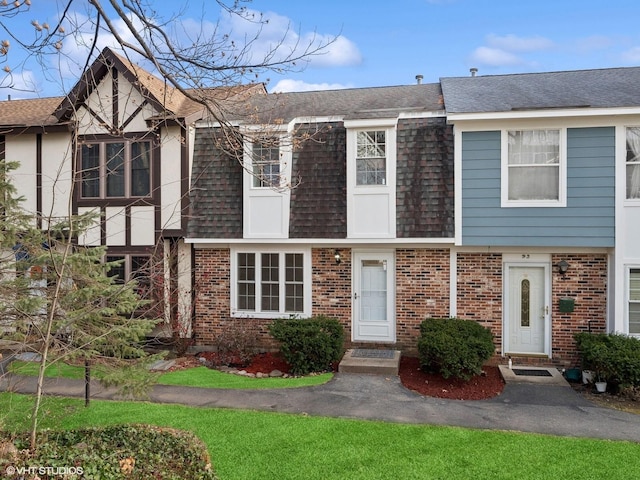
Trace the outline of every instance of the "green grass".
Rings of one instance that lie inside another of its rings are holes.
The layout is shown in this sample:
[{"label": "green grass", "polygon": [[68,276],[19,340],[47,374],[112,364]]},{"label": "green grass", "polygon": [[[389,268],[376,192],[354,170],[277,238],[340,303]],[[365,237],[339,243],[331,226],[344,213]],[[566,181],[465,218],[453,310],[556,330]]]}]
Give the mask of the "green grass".
[{"label": "green grass", "polygon": [[[256,389],[289,388],[312,386],[326,383],[333,377],[331,373],[294,378],[251,378],[222,372],[202,366],[187,369],[164,373],[159,376],[158,384],[228,389]],[[44,373],[49,377],[60,377],[78,379],[84,379],[84,367],[74,366],[59,362],[49,366]],[[9,365],[9,371],[16,374],[34,376],[38,374],[39,364],[35,362],[28,362],[16,360]],[[92,370],[92,375],[99,377],[101,373]]]},{"label": "green grass", "polygon": [[296,378],[249,378],[242,376],[227,373],[201,366],[172,372],[163,373],[158,380],[158,384],[228,389],[256,389],[289,388],[311,386],[323,384],[330,380],[334,376],[330,373],[327,373]]},{"label": "green grass", "polygon": [[[82,400],[44,397],[42,428],[62,427],[66,429],[122,423],[144,423],[178,428],[192,431],[205,442],[210,452],[215,469],[221,480],[308,479],[475,479],[550,479],[577,480],[609,478],[619,480],[640,478],[640,445],[628,442],[619,442],[434,426],[411,425],[223,409],[215,409],[133,402],[92,401],[90,408],[84,408]],[[33,397],[1,392],[0,397],[0,423],[5,429],[15,431],[27,428]]]},{"label": "green grass", "polygon": [[[47,366],[45,370],[45,377],[56,377],[76,379],[84,379],[85,372],[84,367],[71,365],[61,362],[57,362]],[[29,376],[37,376],[39,372],[40,364],[39,362],[32,362],[28,361],[14,360],[9,365],[8,369],[11,373]],[[97,374],[96,368],[92,368],[91,371],[92,376]]]}]

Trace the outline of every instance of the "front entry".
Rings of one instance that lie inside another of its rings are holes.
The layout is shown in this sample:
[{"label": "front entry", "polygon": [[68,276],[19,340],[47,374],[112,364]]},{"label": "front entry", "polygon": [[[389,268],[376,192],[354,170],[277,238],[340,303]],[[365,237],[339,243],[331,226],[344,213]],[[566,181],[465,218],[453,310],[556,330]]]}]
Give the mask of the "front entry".
[{"label": "front entry", "polygon": [[505,353],[542,355],[549,353],[547,339],[549,312],[547,279],[548,275],[548,265],[512,265],[506,264],[505,269],[505,317],[504,322],[505,344]]},{"label": "front entry", "polygon": [[393,252],[376,252],[372,253],[360,252],[354,252],[353,271],[353,310],[352,341],[381,342],[395,342],[395,265]]}]

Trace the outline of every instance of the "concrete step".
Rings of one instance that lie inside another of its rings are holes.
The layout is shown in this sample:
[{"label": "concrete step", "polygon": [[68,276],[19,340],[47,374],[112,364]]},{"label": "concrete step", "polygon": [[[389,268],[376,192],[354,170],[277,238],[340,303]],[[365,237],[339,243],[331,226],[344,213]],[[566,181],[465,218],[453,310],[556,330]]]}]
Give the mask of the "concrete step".
[{"label": "concrete step", "polygon": [[339,373],[354,373],[367,374],[390,375],[398,375],[399,371],[400,356],[400,351],[396,350],[355,349],[347,350],[340,363],[338,369]]}]

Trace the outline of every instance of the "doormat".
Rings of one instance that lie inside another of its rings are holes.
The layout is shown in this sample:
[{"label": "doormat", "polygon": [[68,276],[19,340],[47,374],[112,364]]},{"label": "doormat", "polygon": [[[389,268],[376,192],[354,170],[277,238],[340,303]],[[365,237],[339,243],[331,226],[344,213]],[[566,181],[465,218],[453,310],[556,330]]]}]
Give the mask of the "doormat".
[{"label": "doormat", "polygon": [[552,375],[548,370],[526,369],[512,369],[515,375],[520,376],[527,376],[548,377],[552,377]]},{"label": "doormat", "polygon": [[385,358],[394,359],[394,350],[387,350],[365,349],[353,349],[351,356],[353,358],[376,358],[387,359]]}]

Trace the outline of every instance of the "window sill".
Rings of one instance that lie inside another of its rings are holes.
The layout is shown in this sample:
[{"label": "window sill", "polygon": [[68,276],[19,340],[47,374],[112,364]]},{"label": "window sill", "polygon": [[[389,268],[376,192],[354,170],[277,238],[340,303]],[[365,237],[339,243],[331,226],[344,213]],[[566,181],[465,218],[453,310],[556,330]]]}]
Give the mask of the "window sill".
[{"label": "window sill", "polygon": [[310,318],[311,314],[299,312],[297,313],[263,312],[241,311],[232,311],[230,315],[233,318],[258,319],[269,319],[274,320],[279,319],[302,318]]}]

